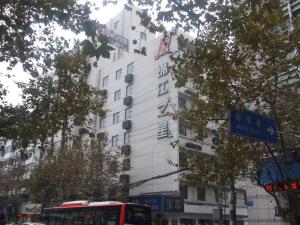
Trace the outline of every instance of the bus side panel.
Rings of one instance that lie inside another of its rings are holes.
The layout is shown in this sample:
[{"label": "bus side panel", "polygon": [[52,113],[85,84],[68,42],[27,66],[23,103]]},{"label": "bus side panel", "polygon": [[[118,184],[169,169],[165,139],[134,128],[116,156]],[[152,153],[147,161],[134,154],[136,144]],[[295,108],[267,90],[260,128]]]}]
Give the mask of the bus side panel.
[{"label": "bus side panel", "polygon": [[121,206],[120,215],[120,224],[118,225],[124,225],[125,223],[125,208],[126,204],[122,204]]}]

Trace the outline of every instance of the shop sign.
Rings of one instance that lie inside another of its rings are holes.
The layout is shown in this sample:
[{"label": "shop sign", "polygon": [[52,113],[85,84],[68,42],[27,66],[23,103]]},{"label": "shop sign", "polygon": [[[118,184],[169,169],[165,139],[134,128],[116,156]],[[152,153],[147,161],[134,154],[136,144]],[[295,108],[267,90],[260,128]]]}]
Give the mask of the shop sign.
[{"label": "shop sign", "polygon": [[158,213],[169,212],[183,212],[184,206],[184,202],[182,197],[178,196],[172,196],[154,195],[141,195],[143,196],[139,196],[133,197],[132,201],[138,204],[145,204],[150,206],[152,210],[152,212]]},{"label": "shop sign", "polygon": [[118,34],[111,30],[106,29],[108,28],[103,28],[101,31],[102,34],[107,36],[107,37],[112,44],[115,44],[124,49],[128,49],[128,43],[129,43],[128,39]]}]

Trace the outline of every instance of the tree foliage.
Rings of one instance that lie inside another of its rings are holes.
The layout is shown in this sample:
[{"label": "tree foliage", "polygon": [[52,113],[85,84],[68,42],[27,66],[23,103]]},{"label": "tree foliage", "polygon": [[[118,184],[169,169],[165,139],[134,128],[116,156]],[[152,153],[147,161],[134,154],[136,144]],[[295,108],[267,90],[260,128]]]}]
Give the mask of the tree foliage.
[{"label": "tree foliage", "polygon": [[43,145],[48,138],[53,136],[59,131],[63,132],[62,138],[66,139],[71,130],[74,125],[89,125],[88,115],[91,113],[102,115],[105,113],[102,109],[104,99],[101,95],[100,91],[95,88],[88,85],[86,81],[90,68],[89,60],[83,55],[78,46],[77,48],[62,53],[56,57],[54,65],[55,70],[52,74],[38,77],[32,78],[28,84],[19,84],[23,89],[23,106],[2,106],[1,115],[1,135],[12,139],[19,140],[25,148],[31,140],[31,142],[39,141]]},{"label": "tree foliage", "polygon": [[118,160],[119,156],[119,152],[107,151],[104,150],[104,141],[93,139],[90,144],[86,145],[81,142],[74,143],[73,147],[59,150],[55,152],[46,155],[33,170],[29,178],[26,182],[26,190],[32,194],[32,200],[43,204],[44,207],[64,201],[79,199],[88,199],[95,200],[107,197],[115,197],[118,186],[118,173],[120,170],[120,166]]},{"label": "tree foliage", "polygon": [[21,197],[23,185],[23,176],[25,172],[24,167],[19,163],[17,163],[13,161],[13,160],[9,162],[6,170],[1,170],[0,173],[0,206],[3,207],[9,206],[12,207],[16,210],[18,206],[22,200],[22,195]]},{"label": "tree foliage", "polygon": [[[257,173],[260,168],[260,162],[263,157],[272,157],[277,154],[285,155],[289,151],[296,151],[295,147],[299,145],[298,137],[300,124],[299,118],[299,69],[300,59],[299,55],[300,27],[299,17],[289,17],[283,10],[281,1],[277,0],[257,1],[253,0],[205,1],[184,1],[170,0],[165,4],[161,1],[147,1],[148,5],[159,11],[156,17],[158,23],[165,21],[174,22],[176,29],[192,33],[196,38],[178,35],[178,43],[180,51],[171,55],[172,64],[171,68],[178,87],[182,87],[188,82],[192,82],[196,92],[192,99],[192,106],[178,115],[202,135],[204,129],[207,125],[215,122],[219,127],[220,143],[216,148],[214,156],[201,154],[191,156],[189,165],[192,170],[192,175],[187,173],[185,178],[210,183],[220,182],[224,184],[229,183],[231,179],[237,179],[243,174],[248,174],[257,179]],[[250,110],[275,118],[278,130],[278,144],[272,145],[228,134],[228,123],[227,112],[234,108],[241,110]],[[287,196],[290,206],[290,220],[292,224],[300,224],[295,219],[296,212],[299,205],[295,200],[295,193],[288,191]],[[144,4],[146,2],[136,0],[137,3]]]},{"label": "tree foliage", "polygon": [[89,36],[93,33],[91,30],[89,25],[94,22],[90,19],[91,7],[90,3],[80,4],[77,0],[57,1],[48,1],[44,0],[40,1],[36,0],[22,1],[7,0],[0,3],[1,14],[0,15],[0,37],[1,41],[0,48],[0,62],[9,62],[11,68],[19,62],[23,64],[24,70],[32,72],[36,74],[36,69],[35,65],[38,60],[43,58],[45,61],[51,58],[55,49],[56,41],[60,41],[63,44],[67,44],[64,39],[56,39],[54,34],[55,30],[55,26],[59,26],[66,30],[70,30],[76,33],[84,32]]}]

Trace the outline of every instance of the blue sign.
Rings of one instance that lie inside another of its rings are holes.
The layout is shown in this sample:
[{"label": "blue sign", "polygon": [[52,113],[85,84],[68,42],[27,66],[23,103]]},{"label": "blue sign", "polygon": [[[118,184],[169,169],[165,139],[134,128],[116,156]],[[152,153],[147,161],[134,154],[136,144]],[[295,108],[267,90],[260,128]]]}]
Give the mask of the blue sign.
[{"label": "blue sign", "polygon": [[252,208],[254,205],[254,204],[253,200],[247,200],[247,202],[246,203],[248,208]]},{"label": "blue sign", "polygon": [[184,210],[184,202],[182,197],[172,196],[163,196],[163,212],[183,212]]},{"label": "blue sign", "polygon": [[[293,153],[291,153],[286,156],[285,160],[283,156],[276,156],[276,161],[277,159],[278,164],[275,162],[273,158],[268,159],[262,166],[261,169],[258,174],[259,182],[263,185],[274,183],[276,184],[281,183],[291,182],[298,181],[300,178],[300,156]],[[278,167],[279,164],[279,169]]]},{"label": "blue sign", "polygon": [[183,198],[179,196],[149,195],[140,195],[142,196],[137,196],[132,198],[132,201],[139,204],[145,204],[150,206],[152,210],[152,212],[158,213],[167,212],[183,212],[184,206]]},{"label": "blue sign", "polygon": [[239,111],[232,109],[230,113],[230,132],[233,134],[247,137],[256,139],[265,142],[273,143],[273,144],[277,143],[277,129],[275,119],[257,114],[257,113],[249,111]]}]

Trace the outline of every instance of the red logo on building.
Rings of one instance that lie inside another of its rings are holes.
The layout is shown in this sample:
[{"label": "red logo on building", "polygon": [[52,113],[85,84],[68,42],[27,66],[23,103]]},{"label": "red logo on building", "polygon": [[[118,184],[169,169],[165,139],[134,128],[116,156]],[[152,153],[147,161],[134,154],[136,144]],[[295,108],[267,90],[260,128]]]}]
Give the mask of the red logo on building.
[{"label": "red logo on building", "polygon": [[169,53],[169,49],[170,41],[171,37],[169,36],[167,36],[163,38],[160,41],[160,43],[158,48],[155,52],[154,54],[154,58],[157,59],[161,56],[167,53],[168,51]]}]

